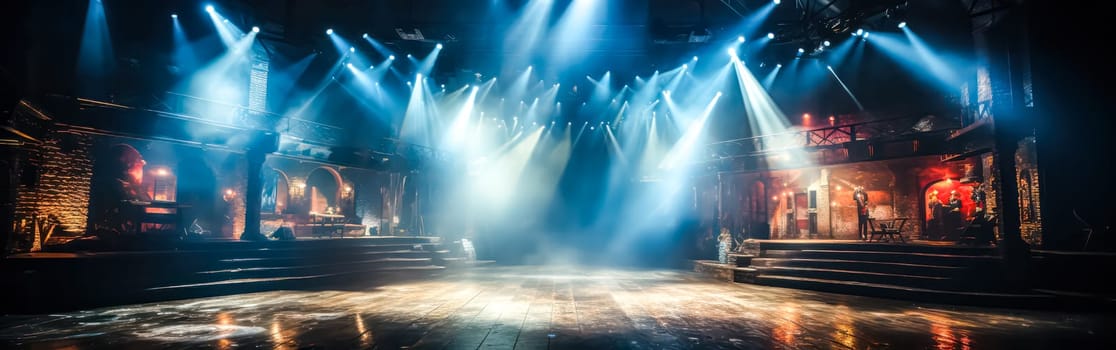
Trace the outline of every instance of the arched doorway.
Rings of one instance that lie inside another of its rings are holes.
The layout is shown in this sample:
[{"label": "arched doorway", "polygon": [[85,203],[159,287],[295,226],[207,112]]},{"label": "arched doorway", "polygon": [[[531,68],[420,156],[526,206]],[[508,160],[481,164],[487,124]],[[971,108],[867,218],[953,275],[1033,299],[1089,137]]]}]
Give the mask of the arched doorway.
[{"label": "arched doorway", "polygon": [[333,169],[324,167],[320,167],[312,171],[307,179],[306,186],[306,195],[309,200],[309,213],[327,213],[331,208],[335,211],[339,211],[342,185],[342,181],[340,175]]},{"label": "arched doorway", "polygon": [[261,213],[276,214],[281,214],[289,207],[289,179],[285,173],[273,168],[265,168],[262,175],[263,179],[263,184],[261,200]]},{"label": "arched doorway", "polygon": [[925,227],[924,232],[924,237],[929,239],[944,240],[957,240],[960,234],[960,230],[971,217],[974,212],[975,204],[972,198],[973,186],[954,179],[945,179],[930,184],[923,190],[923,206]]}]

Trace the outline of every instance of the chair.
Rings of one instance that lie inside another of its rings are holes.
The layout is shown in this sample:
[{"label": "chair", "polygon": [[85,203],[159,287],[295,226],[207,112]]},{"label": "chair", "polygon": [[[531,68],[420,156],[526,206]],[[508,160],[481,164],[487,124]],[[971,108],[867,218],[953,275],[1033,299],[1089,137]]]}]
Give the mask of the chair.
[{"label": "chair", "polygon": [[905,239],[902,234],[902,229],[907,219],[899,219],[898,223],[878,223],[874,220],[870,220],[871,225],[869,235],[869,242],[872,242],[874,238],[876,242],[882,242],[885,237],[887,238],[888,242],[893,242],[897,236],[899,241],[905,243]]}]

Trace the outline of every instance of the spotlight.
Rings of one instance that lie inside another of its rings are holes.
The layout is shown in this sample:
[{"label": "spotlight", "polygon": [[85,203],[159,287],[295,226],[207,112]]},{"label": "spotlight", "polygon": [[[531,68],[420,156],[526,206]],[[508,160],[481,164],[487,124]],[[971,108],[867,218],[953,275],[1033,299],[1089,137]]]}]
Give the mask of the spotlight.
[{"label": "spotlight", "polygon": [[326,30],[326,34],[329,35],[333,35],[334,32],[332,28],[330,28]]},{"label": "spotlight", "polygon": [[695,56],[692,57],[692,61],[698,61],[699,59],[699,57],[695,55]]},{"label": "spotlight", "polygon": [[798,50],[798,54],[799,52],[800,54],[805,52],[803,48],[799,48]]},{"label": "spotlight", "polygon": [[367,33],[363,33],[365,34],[362,34],[362,38],[367,39],[369,38],[369,35]]},{"label": "spotlight", "polygon": [[863,29],[857,29],[855,33],[855,35],[859,36],[864,34],[864,33]]},{"label": "spotlight", "polygon": [[211,5],[207,5],[205,8],[206,11],[210,13],[216,12],[213,6]]},{"label": "spotlight", "polygon": [[395,56],[393,55],[389,55],[388,60],[395,60]]},{"label": "spotlight", "polygon": [[745,42],[746,39],[745,38],[743,35],[739,35],[741,36],[738,36],[737,41],[738,43],[742,43]]},{"label": "spotlight", "polygon": [[438,49],[442,49],[443,47],[444,46],[440,43],[436,44],[435,48]]},{"label": "spotlight", "polygon": [[683,64],[682,67],[684,69],[688,69],[688,65],[687,64]]},{"label": "spotlight", "polygon": [[863,37],[865,39],[867,39],[869,37],[870,33],[868,32],[864,32]]},{"label": "spotlight", "polygon": [[736,50],[733,48],[728,48],[727,50],[729,55],[734,56],[736,56]]},{"label": "spotlight", "polygon": [[773,0],[774,4],[778,5],[779,4],[781,3],[781,0]]},{"label": "spotlight", "polygon": [[173,19],[177,19],[178,17],[178,15],[176,14],[171,14],[171,18]]},{"label": "spotlight", "polygon": [[827,69],[833,70],[831,69],[833,68],[829,65],[827,65]]},{"label": "spotlight", "polygon": [[353,52],[355,52],[355,47],[350,47],[349,51],[352,53]]},{"label": "spotlight", "polygon": [[825,47],[829,47],[831,44],[831,42],[827,40],[826,40],[822,42]]},{"label": "spotlight", "polygon": [[260,31],[260,28],[257,26],[253,26],[252,28],[252,32],[257,33],[261,32]]},{"label": "spotlight", "polygon": [[781,63],[780,63],[776,65],[776,68],[780,68],[782,67]]},{"label": "spotlight", "polygon": [[775,34],[770,32],[767,35],[767,36],[769,39],[773,39],[775,38]]},{"label": "spotlight", "polygon": [[407,58],[411,58],[414,57],[410,54],[407,54],[406,56]]},{"label": "spotlight", "polygon": [[907,24],[906,24],[905,20],[904,22],[900,22],[897,26],[901,29],[901,28],[905,28]]},{"label": "spotlight", "polygon": [[353,68],[353,64],[351,63],[347,63],[347,67],[349,68]]}]

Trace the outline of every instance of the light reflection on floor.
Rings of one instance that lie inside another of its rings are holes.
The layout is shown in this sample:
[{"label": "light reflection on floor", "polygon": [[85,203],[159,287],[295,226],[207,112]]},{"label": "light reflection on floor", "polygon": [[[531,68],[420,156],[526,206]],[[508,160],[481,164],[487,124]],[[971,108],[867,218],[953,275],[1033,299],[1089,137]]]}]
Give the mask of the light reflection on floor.
[{"label": "light reflection on floor", "polygon": [[1113,316],[995,309],[955,308],[711,281],[680,271],[652,270],[625,271],[584,268],[503,267],[482,269],[420,281],[403,282],[367,289],[312,291],[280,291],[117,307],[55,315],[0,317],[0,348],[216,348],[220,349],[253,348],[289,349],[306,348],[558,348],[565,349],[610,348],[650,349],[673,348],[821,348],[844,349],[883,348],[907,349],[1058,348],[1101,347],[1115,338],[1103,327],[1113,322]]}]

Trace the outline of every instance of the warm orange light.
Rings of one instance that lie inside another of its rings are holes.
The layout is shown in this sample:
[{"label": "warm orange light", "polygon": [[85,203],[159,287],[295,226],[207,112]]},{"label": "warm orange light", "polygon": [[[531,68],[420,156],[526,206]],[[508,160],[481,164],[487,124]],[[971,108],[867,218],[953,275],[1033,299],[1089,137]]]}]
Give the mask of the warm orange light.
[{"label": "warm orange light", "polygon": [[235,192],[231,189],[226,189],[225,193],[227,196],[231,196],[234,195]]},{"label": "warm orange light", "polygon": [[773,196],[772,199],[773,200],[778,200],[778,197],[777,196]]},{"label": "warm orange light", "polygon": [[353,190],[351,186],[346,186],[344,189],[345,192],[352,192],[352,190]]},{"label": "warm orange light", "polygon": [[836,187],[837,190],[842,190],[842,186],[838,185]]},{"label": "warm orange light", "polygon": [[170,173],[164,168],[157,168],[155,172],[157,176],[166,176]]},{"label": "warm orange light", "polygon": [[804,113],[802,117],[804,119],[808,119],[810,118],[810,114],[808,113]]}]

